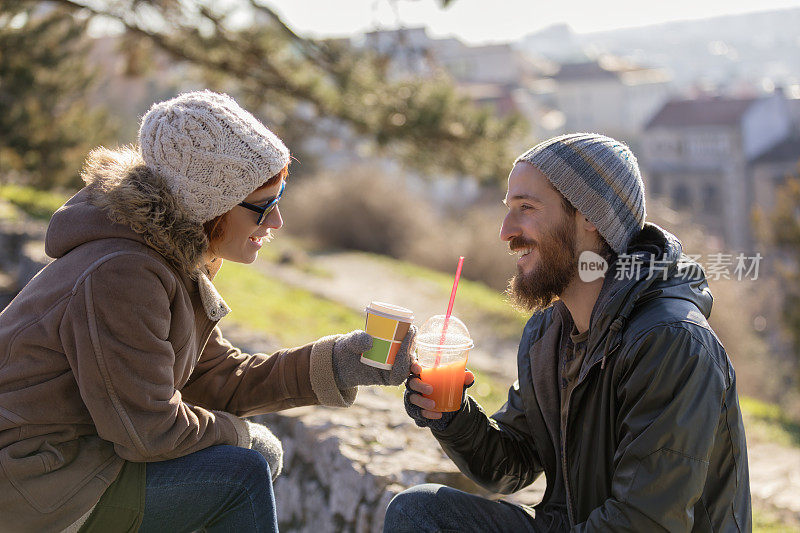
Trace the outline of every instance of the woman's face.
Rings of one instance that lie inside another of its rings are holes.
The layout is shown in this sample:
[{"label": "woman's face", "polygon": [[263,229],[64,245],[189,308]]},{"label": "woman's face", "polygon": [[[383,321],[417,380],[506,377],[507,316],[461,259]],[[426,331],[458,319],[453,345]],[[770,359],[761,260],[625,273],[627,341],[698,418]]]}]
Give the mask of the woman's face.
[{"label": "woman's face", "polygon": [[[258,251],[263,244],[271,240],[271,230],[282,228],[283,221],[277,204],[266,217],[261,225],[257,225],[259,214],[244,207],[237,205],[227,214],[223,236],[214,246],[214,255],[223,259],[241,263],[251,263],[255,261]],[[243,201],[259,206],[263,206],[277,195],[284,180],[282,179],[272,185],[256,191],[247,196]]]}]

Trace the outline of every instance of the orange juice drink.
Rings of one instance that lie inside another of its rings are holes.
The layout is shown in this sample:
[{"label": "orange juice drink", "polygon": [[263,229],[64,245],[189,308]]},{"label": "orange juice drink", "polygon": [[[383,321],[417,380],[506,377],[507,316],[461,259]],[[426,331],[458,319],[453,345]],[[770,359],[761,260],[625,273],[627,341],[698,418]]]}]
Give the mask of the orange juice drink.
[{"label": "orange juice drink", "polygon": [[422,368],[420,380],[433,386],[433,392],[425,397],[433,400],[436,404],[432,411],[443,412],[457,411],[460,407],[463,395],[464,375],[469,351],[473,346],[473,342],[465,325],[456,316],[436,315],[427,320],[420,331],[416,345],[417,361]]},{"label": "orange juice drink", "polygon": [[433,393],[424,396],[435,401],[435,407],[431,410],[439,412],[457,411],[461,406],[466,365],[466,358],[446,364],[442,364],[436,367],[423,368],[419,378],[424,382],[433,386]]}]

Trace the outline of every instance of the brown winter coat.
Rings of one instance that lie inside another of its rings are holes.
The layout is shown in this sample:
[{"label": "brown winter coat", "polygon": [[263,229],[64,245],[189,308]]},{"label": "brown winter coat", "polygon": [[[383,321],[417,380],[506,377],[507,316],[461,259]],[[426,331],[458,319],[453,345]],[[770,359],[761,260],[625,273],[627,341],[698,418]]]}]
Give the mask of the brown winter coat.
[{"label": "brown winter coat", "polygon": [[201,229],[187,219],[159,177],[145,169],[133,151],[115,156],[108,152],[95,155],[84,176],[88,184],[53,216],[46,236],[46,252],[56,260],[40,272],[0,315],[0,531],[61,531],[92,508],[121,470],[124,461],[149,462],[179,457],[218,444],[249,446],[247,427],[239,417],[316,403],[345,406],[353,402],[356,389],[339,391],[333,378],[331,355],[334,337],[270,355],[242,353],[225,340],[216,321],[228,311],[206,274],[194,269],[206,245]]}]

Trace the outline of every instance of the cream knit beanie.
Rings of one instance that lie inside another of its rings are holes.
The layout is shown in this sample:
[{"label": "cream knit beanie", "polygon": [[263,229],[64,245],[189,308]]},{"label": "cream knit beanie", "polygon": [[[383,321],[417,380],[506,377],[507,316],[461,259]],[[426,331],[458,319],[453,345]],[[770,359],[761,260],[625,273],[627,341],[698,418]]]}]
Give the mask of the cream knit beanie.
[{"label": "cream knit beanie", "polygon": [[146,165],[161,175],[166,181],[169,188],[193,220],[201,224],[227,212],[289,163],[289,152],[284,143],[251,114],[242,108],[229,96],[205,90],[182,94],[170,100],[154,104],[142,119],[138,138],[141,152]]}]

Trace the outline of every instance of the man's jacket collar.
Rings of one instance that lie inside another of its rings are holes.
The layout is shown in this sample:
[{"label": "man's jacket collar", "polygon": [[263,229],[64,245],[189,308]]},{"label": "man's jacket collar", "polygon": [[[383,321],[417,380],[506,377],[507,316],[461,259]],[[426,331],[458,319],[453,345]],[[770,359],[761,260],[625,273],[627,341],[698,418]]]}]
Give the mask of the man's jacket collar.
[{"label": "man's jacket collar", "polygon": [[[674,235],[653,223],[645,223],[644,228],[634,237],[625,254],[620,255],[609,265],[602,288],[591,314],[587,348],[591,358],[584,362],[584,369],[591,367],[598,359],[603,358],[601,366],[605,366],[607,358],[613,356],[621,344],[625,327],[637,307],[655,298],[678,298],[688,300],[695,304],[707,319],[710,315],[713,300],[702,267],[683,253],[681,242]],[[554,311],[567,326],[572,320],[567,307],[560,300],[555,303]],[[625,268],[632,264],[638,264],[640,268]]]}]

